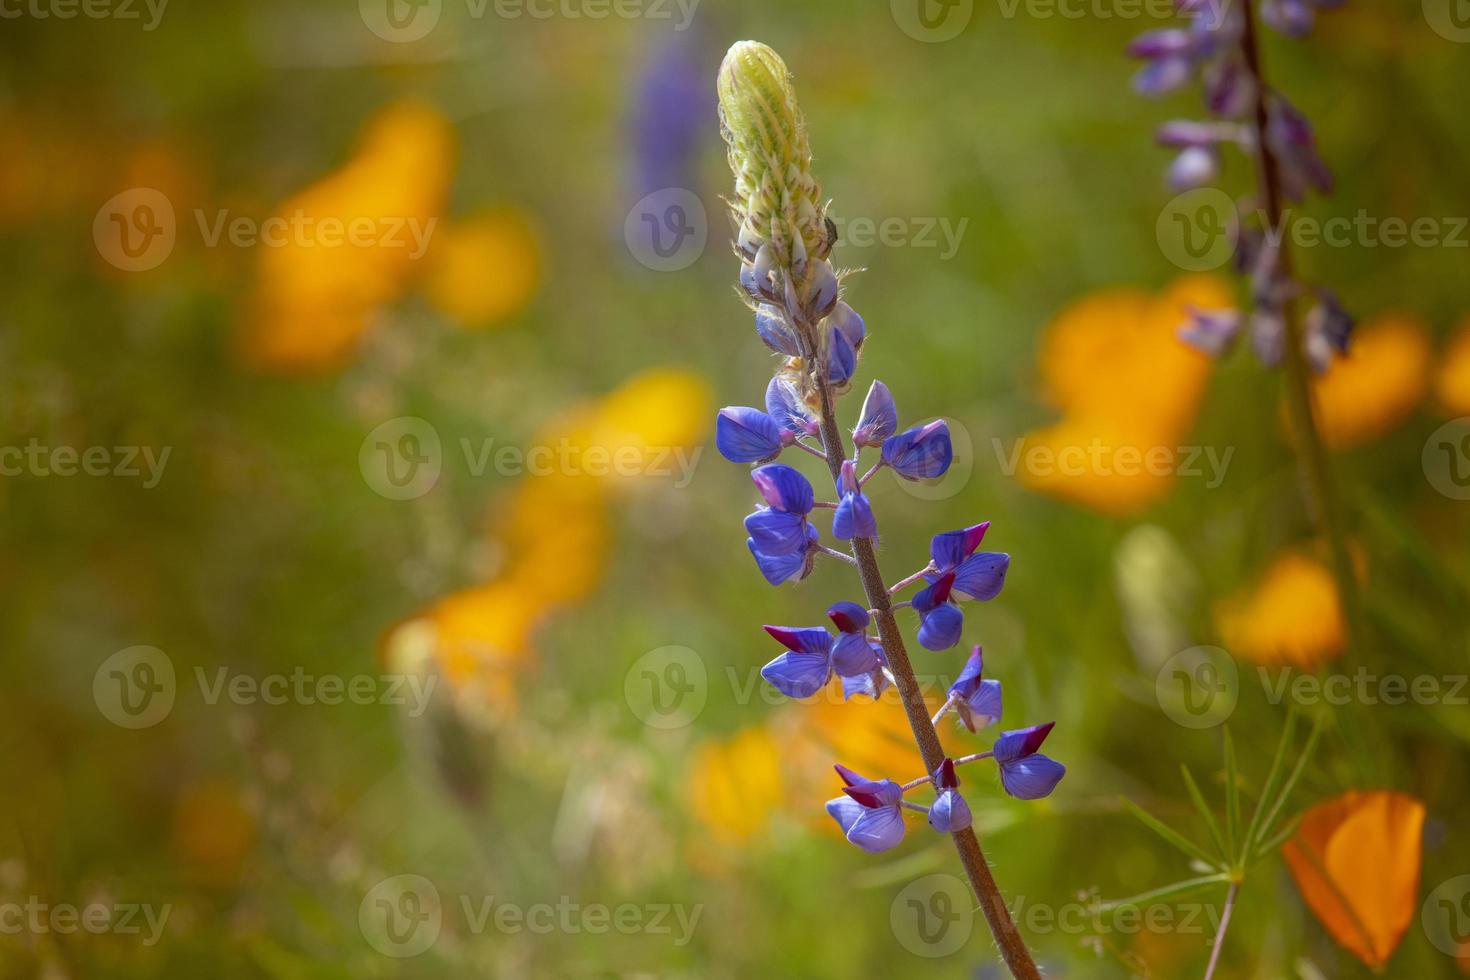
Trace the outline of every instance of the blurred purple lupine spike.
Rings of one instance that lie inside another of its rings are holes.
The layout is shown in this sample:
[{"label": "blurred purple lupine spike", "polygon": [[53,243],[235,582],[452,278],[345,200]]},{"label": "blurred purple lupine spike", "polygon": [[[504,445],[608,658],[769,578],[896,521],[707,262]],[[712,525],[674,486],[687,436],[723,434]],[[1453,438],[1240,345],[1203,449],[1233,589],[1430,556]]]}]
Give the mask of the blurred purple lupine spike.
[{"label": "blurred purple lupine spike", "polygon": [[1178,332],[1180,339],[1213,357],[1229,351],[1243,323],[1250,323],[1251,347],[1264,364],[1275,367],[1285,355],[1288,332],[1294,337],[1306,362],[1321,372],[1334,355],[1344,353],[1352,319],[1334,303],[1314,309],[1299,332],[1292,332],[1291,301],[1302,289],[1286,279],[1274,252],[1286,229],[1282,202],[1302,201],[1310,189],[1326,195],[1334,187],[1332,174],[1318,153],[1311,122],[1280,93],[1269,88],[1261,76],[1256,9],[1262,22],[1288,35],[1299,38],[1310,31],[1318,11],[1341,5],[1342,0],[1246,0],[1241,6],[1224,0],[1177,0],[1178,11],[1191,20],[1188,29],[1168,28],[1145,32],[1128,45],[1127,54],[1148,62],[1135,79],[1135,88],[1153,96],[1179,87],[1199,71],[1206,109],[1217,121],[1174,120],[1159,128],[1157,141],[1178,151],[1166,172],[1167,183],[1178,192],[1212,185],[1220,177],[1222,148],[1233,143],[1254,160],[1263,185],[1256,190],[1263,209],[1236,222],[1236,269],[1251,272],[1254,307],[1248,315],[1222,311],[1193,311]]}]

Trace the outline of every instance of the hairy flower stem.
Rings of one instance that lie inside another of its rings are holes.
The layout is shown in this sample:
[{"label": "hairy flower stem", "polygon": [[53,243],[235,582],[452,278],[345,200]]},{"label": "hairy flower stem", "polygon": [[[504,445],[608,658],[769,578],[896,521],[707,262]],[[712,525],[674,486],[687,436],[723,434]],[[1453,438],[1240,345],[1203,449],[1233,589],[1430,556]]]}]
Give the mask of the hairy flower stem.
[{"label": "hairy flower stem", "polygon": [[[1310,518],[1328,542],[1350,648],[1361,640],[1356,580],[1333,489],[1327,454],[1316,420],[1310,384],[1311,372],[1306,358],[1303,326],[1293,298],[1287,298],[1282,312],[1285,328],[1284,373],[1287,405]],[[1291,265],[1285,235],[1280,165],[1267,137],[1269,110],[1267,100],[1269,91],[1263,70],[1257,16],[1252,3],[1243,4],[1242,52],[1255,83],[1253,120],[1259,187],[1264,200],[1268,233],[1279,236],[1278,266],[1283,276],[1289,276]]]},{"label": "hairy flower stem", "polygon": [[[871,539],[858,537],[852,539],[853,553],[868,602],[874,611],[878,634],[925,767],[932,773],[941,768],[945,754],[913,670],[894,614],[890,596],[877,562]],[[1019,980],[1039,980],[1041,976],[1005,904],[972,827],[951,834],[970,883],[1011,974]],[[844,442],[834,411],[832,394],[823,368],[818,368],[816,381],[820,397],[822,439],[834,483],[840,479]],[[796,311],[787,308],[795,323]],[[815,358],[814,363],[823,364],[822,358]]]},{"label": "hairy flower stem", "polygon": [[1240,886],[1239,882],[1232,882],[1228,890],[1223,912],[1214,941],[1212,953],[1203,980],[1212,980],[1218,963],[1226,934],[1230,924],[1233,911],[1239,891]]}]

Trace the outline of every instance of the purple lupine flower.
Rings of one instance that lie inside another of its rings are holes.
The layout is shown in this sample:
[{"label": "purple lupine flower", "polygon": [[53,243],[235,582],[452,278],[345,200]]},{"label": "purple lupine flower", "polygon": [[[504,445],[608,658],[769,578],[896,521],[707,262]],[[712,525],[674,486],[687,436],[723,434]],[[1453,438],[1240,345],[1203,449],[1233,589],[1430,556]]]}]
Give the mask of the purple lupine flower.
[{"label": "purple lupine flower", "polygon": [[983,665],[982,647],[976,644],[964,669],[948,691],[954,702],[958,716],[967,729],[972,733],[999,721],[1002,715],[1002,689],[999,681],[982,679]]},{"label": "purple lupine flower", "polygon": [[856,352],[860,352],[866,336],[865,321],[847,302],[838,301],[828,318],[828,323],[840,332],[851,348]]},{"label": "purple lupine flower", "polygon": [[646,194],[667,188],[695,186],[695,161],[702,144],[712,102],[708,84],[708,53],[699,31],[677,33],[654,52],[637,80],[635,100],[630,122],[630,139],[637,193]]},{"label": "purple lupine flower", "polygon": [[853,460],[845,460],[842,464],[838,487],[840,498],[833,520],[832,530],[833,536],[841,540],[849,540],[855,537],[872,538],[877,536],[876,522],[869,501],[859,485]]},{"label": "purple lupine flower", "polygon": [[794,468],[781,464],[769,464],[753,470],[751,475],[767,506],[746,517],[745,526],[748,533],[747,545],[768,582],[775,586],[793,577],[804,578],[812,569],[818,535],[817,529],[806,519],[814,505],[814,493],[809,482]]},{"label": "purple lupine flower", "polygon": [[766,410],[778,423],[798,436],[814,436],[820,433],[820,423],[803,402],[791,384],[782,378],[774,376],[768,385],[765,398]]},{"label": "purple lupine flower", "polygon": [[1262,20],[1281,33],[1294,38],[1304,37],[1311,31],[1315,18],[1315,5],[1307,0],[1263,0],[1260,9]]},{"label": "purple lupine flower", "polygon": [[1169,184],[1174,190],[1183,191],[1205,186],[1218,178],[1220,167],[1220,155],[1218,150],[1213,147],[1192,146],[1185,149],[1180,152],[1168,169],[1166,177]]},{"label": "purple lupine flower", "polygon": [[832,658],[835,671],[842,676],[858,677],[880,668],[881,645],[869,638],[866,631],[869,621],[868,611],[857,603],[841,601],[828,608],[827,615],[838,628],[839,634],[832,646]]},{"label": "purple lupine flower", "polygon": [[1308,187],[1324,194],[1330,193],[1333,185],[1332,174],[1317,152],[1314,133],[1308,120],[1281,95],[1273,93],[1269,108],[1269,113],[1265,136],[1278,161],[1282,182],[1282,192],[1291,200],[1302,201]]},{"label": "purple lupine flower", "polygon": [[948,649],[958,642],[963,626],[963,615],[953,596],[984,601],[994,598],[1001,591],[1009,564],[1009,555],[1002,553],[975,553],[989,526],[989,521],[966,528],[935,535],[931,542],[931,571],[924,573],[928,586],[917,593],[910,602],[922,619],[918,637],[921,645],[932,651]]},{"label": "purple lupine flower", "polygon": [[784,314],[775,306],[763,303],[757,306],[755,313],[755,323],[758,336],[774,352],[793,357],[800,356],[800,347],[796,334],[787,321]]},{"label": "purple lupine flower", "polygon": [[838,764],[835,769],[844,782],[843,795],[827,802],[826,809],[842,829],[848,841],[867,851],[876,853],[890,849],[902,841],[905,831],[901,805],[903,790],[899,784],[889,779],[871,781]]},{"label": "purple lupine flower", "polygon": [[771,415],[751,407],[731,406],[720,410],[717,417],[716,436],[716,448],[726,458],[736,463],[766,462],[778,456],[781,450],[795,442],[796,434],[783,426]]},{"label": "purple lupine flower", "polygon": [[1134,77],[1133,84],[1136,91],[1151,96],[1161,95],[1178,88],[1189,80],[1198,61],[1213,49],[1213,39],[1205,31],[1167,28],[1147,32],[1134,39],[1127,49],[1129,55],[1148,62]]},{"label": "purple lupine flower", "polygon": [[945,473],[952,461],[953,453],[947,423],[941,419],[923,426],[915,427],[884,440],[881,452],[883,462],[894,469],[902,477],[912,480],[937,478]]},{"label": "purple lupine flower", "polygon": [[1232,309],[1205,310],[1192,306],[1186,307],[1189,319],[1176,332],[1181,341],[1211,357],[1222,357],[1233,346],[1243,323],[1243,317],[1240,311]]},{"label": "purple lupine flower", "polygon": [[967,803],[957,790],[959,784],[953,759],[946,757],[934,777],[937,796],[928,813],[928,821],[931,827],[942,833],[951,833],[966,829],[971,825],[972,817]]},{"label": "purple lupine flower", "polygon": [[835,386],[843,386],[849,382],[856,369],[857,353],[844,333],[834,325],[829,330],[826,365],[827,369],[827,380]]},{"label": "purple lupine flower", "polygon": [[858,423],[853,432],[854,444],[859,447],[878,447],[896,431],[898,422],[895,402],[888,388],[882,381],[874,380],[871,385],[863,404]]},{"label": "purple lupine flower", "polygon": [[992,753],[999,767],[1002,785],[1007,793],[1019,799],[1030,800],[1042,798],[1050,794],[1065,773],[1065,766],[1037,752],[1054,725],[1054,721],[1045,724],[1002,733],[995,743]]},{"label": "purple lupine flower", "polygon": [[796,699],[806,698],[820,691],[830,679],[832,672],[832,639],[828,631],[823,627],[797,628],[766,625],[764,629],[773,637],[787,647],[787,651],[765,665],[761,671],[761,676],[784,695]]},{"label": "purple lupine flower", "polygon": [[1254,77],[1241,57],[1233,54],[1218,59],[1208,64],[1202,74],[1206,108],[1213,114],[1226,119],[1235,119],[1246,115],[1252,106],[1256,95],[1256,86]]},{"label": "purple lupine flower", "polygon": [[1309,311],[1304,320],[1305,339],[1309,358],[1315,370],[1320,373],[1327,369],[1334,354],[1346,354],[1356,320],[1340,305],[1335,294],[1330,290],[1323,288],[1317,290],[1318,301]]}]

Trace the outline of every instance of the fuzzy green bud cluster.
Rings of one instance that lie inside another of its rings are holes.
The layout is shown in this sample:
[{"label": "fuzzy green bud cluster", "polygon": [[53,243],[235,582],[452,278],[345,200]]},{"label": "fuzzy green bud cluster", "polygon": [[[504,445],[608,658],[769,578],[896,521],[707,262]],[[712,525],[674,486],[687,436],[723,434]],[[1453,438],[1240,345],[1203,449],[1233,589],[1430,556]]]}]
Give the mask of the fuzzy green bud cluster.
[{"label": "fuzzy green bud cluster", "polygon": [[804,122],[786,65],[771,47],[752,41],[740,41],[729,49],[718,75],[719,113],[735,183],[734,212],[739,225],[736,247],[742,261],[741,284],[757,302],[773,303],[797,314],[795,328],[815,340],[817,323],[829,314],[837,303],[838,281],[828,260],[835,237],[826,217],[819,186],[811,171],[811,153]]}]

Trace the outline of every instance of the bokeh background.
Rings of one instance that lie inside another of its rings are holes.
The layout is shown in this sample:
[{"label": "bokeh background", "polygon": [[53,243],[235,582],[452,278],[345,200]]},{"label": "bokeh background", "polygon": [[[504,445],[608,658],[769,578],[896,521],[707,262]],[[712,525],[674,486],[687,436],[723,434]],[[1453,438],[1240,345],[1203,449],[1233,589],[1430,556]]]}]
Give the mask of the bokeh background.
[{"label": "bokeh background", "polygon": [[[1185,271],[1159,229],[1169,198],[1154,126],[1199,111],[1195,94],[1148,101],[1129,90],[1128,38],[1165,22],[1157,5],[964,3],[944,9],[953,38],[915,29],[913,4],[704,0],[698,3],[204,2],[91,6],[32,0],[0,7],[0,444],[0,628],[4,803],[0,814],[0,976],[11,977],[1000,977],[983,920],[965,903],[951,846],[916,819],[902,848],[874,857],[845,844],[821,809],[838,788],[830,763],[905,780],[923,770],[896,702],[785,704],[757,676],[776,651],[760,623],[816,624],[830,600],[856,594],[849,568],[824,563],[807,583],[772,590],[756,575],[738,522],[754,499],[747,478],[712,449],[714,410],[758,401],[770,364],[736,295],[713,81],[724,48],[747,36],[775,45],[795,72],[821,180],[844,233],[836,255],[871,333],[857,384],[886,380],[906,421],[949,417],[958,459],[937,485],[873,484],[886,572],[895,580],[923,563],[930,534],[989,518],[988,546],[1013,554],[1006,591],[969,611],[966,635],[1006,687],[1006,727],[1056,720],[1047,749],[1069,772],[1048,801],[1012,801],[980,770],[966,784],[995,873],[1051,976],[1183,978],[1202,974],[1221,888],[1168,898],[1152,927],[1085,910],[1198,873],[1121,806],[1124,795],[1192,837],[1202,836],[1178,770],[1186,762],[1218,806],[1227,724],[1253,802],[1292,703],[1325,732],[1289,806],[1357,807],[1348,791],[1394,791],[1399,808],[1317,836],[1336,898],[1305,902],[1299,872],[1272,856],[1247,877],[1218,975],[1272,978],[1470,976],[1470,840],[1464,815],[1470,724],[1469,502],[1470,437],[1470,193],[1469,48],[1436,5],[1351,3],[1322,17],[1310,41],[1268,40],[1275,80],[1312,119],[1339,186],[1304,216],[1434,219],[1438,241],[1392,247],[1368,235],[1298,251],[1298,265],[1361,318],[1358,349],[1316,385],[1362,580],[1364,640],[1347,652],[1342,612],[1300,491],[1276,376],[1243,355],[1213,365],[1173,339],[1181,304],[1239,294],[1230,270]],[[1054,472],[1028,453],[1094,445],[1199,449],[1160,477]],[[1432,678],[1437,694],[1398,705],[1270,694],[1280,677]],[[1168,695],[1182,651],[1219,646],[1236,670],[1201,719]],[[936,693],[963,665],[958,650],[915,657]],[[946,722],[955,754],[989,744]],[[1244,193],[1251,175],[1235,160],[1220,185]],[[364,241],[332,244],[330,222],[359,227]],[[51,913],[100,907],[92,930]]]}]

